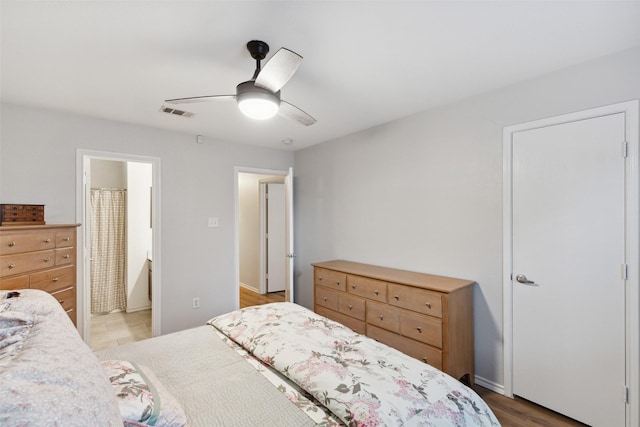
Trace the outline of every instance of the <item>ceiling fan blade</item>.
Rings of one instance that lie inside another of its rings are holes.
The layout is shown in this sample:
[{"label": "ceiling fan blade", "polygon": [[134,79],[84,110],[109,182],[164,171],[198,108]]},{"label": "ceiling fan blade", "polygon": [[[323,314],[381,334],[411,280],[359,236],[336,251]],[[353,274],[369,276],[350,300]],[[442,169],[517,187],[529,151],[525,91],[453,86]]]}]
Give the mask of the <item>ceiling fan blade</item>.
[{"label": "ceiling fan blade", "polygon": [[289,119],[294,120],[306,126],[310,126],[316,123],[316,119],[297,107],[285,101],[281,100],[280,103],[280,108],[278,114]]},{"label": "ceiling fan blade", "polygon": [[236,95],[213,95],[209,96],[202,96],[183,98],[170,99],[163,101],[170,104],[179,104],[192,103],[207,102],[217,100],[231,100],[236,98]]},{"label": "ceiling fan blade", "polygon": [[261,70],[255,80],[255,85],[269,90],[275,93],[281,89],[286,84],[296,71],[300,64],[303,58],[296,53],[285,48],[281,48],[275,53]]}]

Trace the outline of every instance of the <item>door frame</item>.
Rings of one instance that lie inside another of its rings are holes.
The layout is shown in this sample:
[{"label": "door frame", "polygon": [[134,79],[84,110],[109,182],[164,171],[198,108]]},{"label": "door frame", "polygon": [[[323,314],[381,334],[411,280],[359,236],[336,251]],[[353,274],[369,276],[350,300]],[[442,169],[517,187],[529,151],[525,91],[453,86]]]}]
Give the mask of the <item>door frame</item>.
[{"label": "door frame", "polygon": [[[240,286],[239,261],[240,257],[239,218],[240,213],[239,206],[239,174],[243,173],[263,175],[268,175],[286,178],[290,171],[289,169],[285,170],[277,170],[237,166],[234,169],[234,278],[235,300],[235,310],[239,309],[240,303]],[[261,242],[260,253],[260,263],[264,263],[263,256],[263,242]],[[260,264],[259,271],[264,271],[264,266]],[[293,283],[290,283],[291,291],[293,290]],[[288,296],[287,290],[285,285],[285,292]],[[262,221],[262,212],[260,221]]]},{"label": "door frame", "polygon": [[77,238],[78,258],[82,261],[77,262],[77,291],[78,329],[84,341],[89,344],[90,336],[90,291],[88,287],[90,283],[90,253],[89,248],[90,230],[86,225],[85,220],[90,202],[89,189],[87,185],[87,173],[91,159],[96,159],[126,162],[148,163],[152,165],[152,201],[151,205],[153,266],[152,277],[152,336],[161,336],[161,249],[160,238],[161,234],[160,201],[160,158],[147,156],[81,149],[76,149],[76,217],[82,224],[78,229]]},{"label": "door frame", "polygon": [[[626,386],[629,391],[621,390],[620,399],[627,398],[626,413],[626,426],[640,425],[640,309],[639,270],[640,266],[639,251],[640,239],[638,235],[640,218],[639,209],[639,141],[638,128],[639,100],[634,100],[505,127],[503,131],[503,331],[504,395],[513,398],[513,325],[512,252],[512,153],[513,133],[619,113],[625,113],[625,127],[627,160],[625,170],[625,260],[627,267],[627,277],[625,285],[625,294]],[[624,141],[620,141],[621,153],[624,148]]]}]

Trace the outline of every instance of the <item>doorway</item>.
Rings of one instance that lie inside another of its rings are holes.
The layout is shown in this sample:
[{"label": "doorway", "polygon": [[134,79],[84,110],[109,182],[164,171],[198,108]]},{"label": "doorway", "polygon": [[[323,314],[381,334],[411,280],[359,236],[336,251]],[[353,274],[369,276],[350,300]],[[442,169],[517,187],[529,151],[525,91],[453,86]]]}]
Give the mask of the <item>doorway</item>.
[{"label": "doorway", "polygon": [[292,217],[288,209],[292,202],[288,201],[291,193],[287,184],[289,175],[292,179],[292,172],[243,168],[236,168],[236,183],[235,187],[236,205],[236,273],[238,288],[238,307],[278,301],[293,301],[292,282],[292,265],[293,261],[292,246],[288,240],[292,233]]},{"label": "doorway", "polygon": [[[82,183],[77,202],[77,210],[82,221],[80,241],[83,254],[82,271],[78,271],[78,277],[83,277],[83,284],[78,291],[79,310],[83,320],[78,322],[83,339],[95,350],[159,335],[159,241],[158,201],[159,189],[159,159],[110,153],[78,151],[78,168]],[[121,286],[120,297],[113,301],[104,301],[116,284]]]},{"label": "doorway", "polygon": [[637,102],[617,105],[505,128],[504,258],[505,395],[520,396],[590,425],[637,425],[638,402],[634,392],[638,385],[638,335],[637,183],[638,175]]}]

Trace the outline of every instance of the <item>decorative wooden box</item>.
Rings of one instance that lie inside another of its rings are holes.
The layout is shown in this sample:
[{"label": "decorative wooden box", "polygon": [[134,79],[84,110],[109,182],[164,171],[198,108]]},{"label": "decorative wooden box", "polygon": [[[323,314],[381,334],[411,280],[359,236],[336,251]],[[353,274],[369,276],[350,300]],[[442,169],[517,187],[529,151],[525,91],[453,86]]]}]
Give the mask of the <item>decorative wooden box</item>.
[{"label": "decorative wooden box", "polygon": [[15,225],[45,225],[44,214],[44,205],[9,204],[0,204],[0,226]]}]

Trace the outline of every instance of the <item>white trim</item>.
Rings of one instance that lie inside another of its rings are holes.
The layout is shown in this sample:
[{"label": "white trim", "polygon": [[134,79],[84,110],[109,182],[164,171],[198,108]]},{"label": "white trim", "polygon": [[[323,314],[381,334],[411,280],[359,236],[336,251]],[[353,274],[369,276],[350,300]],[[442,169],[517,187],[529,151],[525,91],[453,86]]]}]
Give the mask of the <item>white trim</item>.
[{"label": "white trim", "polygon": [[267,240],[266,236],[267,224],[266,217],[267,199],[266,201],[267,193],[267,184],[261,180],[259,182],[259,209],[260,245],[259,274],[259,287],[258,292],[263,295],[267,293],[267,257],[265,256],[267,249]]},{"label": "white trim", "polygon": [[639,118],[639,100],[633,100],[616,104],[568,114],[505,127],[503,131],[503,324],[504,376],[504,396],[513,397],[513,340],[512,283],[511,279],[512,267],[512,140],[513,133],[554,125],[619,113],[625,113],[626,139],[629,144],[626,167],[625,188],[626,211],[625,254],[629,272],[626,285],[626,380],[630,397],[626,415],[626,425],[630,427],[640,425],[640,262],[640,246],[639,225],[640,217],[639,184],[640,144],[638,132]]},{"label": "white trim", "polygon": [[89,274],[89,267],[87,236],[84,225],[85,211],[88,201],[86,196],[84,175],[86,163],[93,158],[127,162],[150,163],[152,167],[152,209],[153,227],[152,231],[153,249],[153,269],[152,290],[153,296],[152,305],[152,336],[161,335],[161,292],[162,288],[161,261],[161,208],[160,173],[161,160],[157,157],[143,156],[124,153],[119,153],[80,149],[76,151],[76,222],[83,224],[78,229],[77,244],[78,252],[77,273],[77,321],[78,329],[85,342],[89,343],[90,335],[90,293],[85,291],[86,284],[90,283]]},{"label": "white trim", "polygon": [[240,287],[241,287],[254,292],[259,293],[259,290],[255,288],[252,286],[246,284],[242,282],[240,282]]},{"label": "white trim", "polygon": [[235,166],[234,169],[234,278],[235,302],[235,310],[239,309],[240,299],[240,283],[239,272],[239,252],[240,248],[239,239],[239,174],[244,173],[279,176],[286,176],[289,171],[283,170],[275,170],[247,167]]},{"label": "white trim", "polygon": [[479,376],[475,375],[474,377],[475,381],[475,384],[485,388],[494,392],[500,394],[504,395],[504,386]]}]

